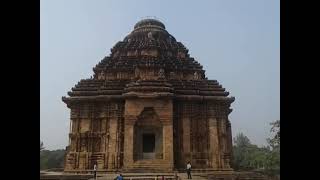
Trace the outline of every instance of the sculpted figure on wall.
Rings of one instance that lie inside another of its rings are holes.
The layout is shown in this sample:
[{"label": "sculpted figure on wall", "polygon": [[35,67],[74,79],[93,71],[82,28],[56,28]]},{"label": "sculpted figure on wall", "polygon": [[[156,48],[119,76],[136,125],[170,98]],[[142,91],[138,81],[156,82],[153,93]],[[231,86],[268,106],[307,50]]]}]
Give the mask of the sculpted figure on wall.
[{"label": "sculpted figure on wall", "polygon": [[138,67],[136,67],[135,70],[135,77],[136,79],[140,79],[140,71]]},{"label": "sculpted figure on wall", "polygon": [[161,68],[158,73],[158,79],[164,79],[165,77],[164,69],[162,68]]},{"label": "sculpted figure on wall", "polygon": [[194,80],[199,80],[200,78],[200,77],[197,71],[195,71],[194,74]]},{"label": "sculpted figure on wall", "polygon": [[104,71],[101,71],[100,76],[99,74],[98,79],[105,79],[105,75]]},{"label": "sculpted figure on wall", "polygon": [[147,34],[148,38],[152,40],[153,38],[152,32],[150,32]]}]

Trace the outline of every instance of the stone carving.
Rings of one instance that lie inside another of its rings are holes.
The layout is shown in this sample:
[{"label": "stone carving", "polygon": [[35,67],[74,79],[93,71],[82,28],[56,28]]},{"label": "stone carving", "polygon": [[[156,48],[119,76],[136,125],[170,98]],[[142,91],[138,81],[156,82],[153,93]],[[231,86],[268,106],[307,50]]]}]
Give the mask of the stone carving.
[{"label": "stone carving", "polygon": [[163,68],[161,68],[158,73],[158,79],[164,79],[165,77],[165,73]]},{"label": "stone carving", "polygon": [[135,79],[139,79],[140,77],[140,71],[138,67],[136,67],[135,70]]},{"label": "stone carving", "polygon": [[99,74],[98,79],[105,79],[105,75],[104,71],[101,71],[100,76]]},{"label": "stone carving", "polygon": [[199,80],[199,75],[197,71],[195,71],[194,74],[194,80]]},{"label": "stone carving", "polygon": [[147,35],[147,36],[149,39],[153,39],[153,35],[152,32],[149,32]]}]

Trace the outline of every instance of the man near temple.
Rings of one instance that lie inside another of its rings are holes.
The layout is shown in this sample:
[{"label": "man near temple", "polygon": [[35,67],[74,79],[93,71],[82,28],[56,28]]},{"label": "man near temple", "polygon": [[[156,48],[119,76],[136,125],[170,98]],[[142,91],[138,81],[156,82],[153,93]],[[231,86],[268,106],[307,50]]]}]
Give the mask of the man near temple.
[{"label": "man near temple", "polygon": [[191,165],[190,161],[187,163],[187,167],[186,172],[187,170],[188,179],[192,179],[191,174]]}]

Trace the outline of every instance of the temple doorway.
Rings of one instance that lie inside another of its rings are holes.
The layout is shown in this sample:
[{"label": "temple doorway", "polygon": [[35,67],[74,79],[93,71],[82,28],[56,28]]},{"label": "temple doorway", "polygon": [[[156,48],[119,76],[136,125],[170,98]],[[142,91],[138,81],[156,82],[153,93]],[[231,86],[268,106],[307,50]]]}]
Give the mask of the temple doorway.
[{"label": "temple doorway", "polygon": [[151,134],[147,133],[149,134],[143,134],[142,145],[143,143],[143,159],[155,159],[155,134]]},{"label": "temple doorway", "polygon": [[145,108],[139,117],[134,127],[134,160],[144,160],[163,159],[163,128],[161,123],[153,108]]}]

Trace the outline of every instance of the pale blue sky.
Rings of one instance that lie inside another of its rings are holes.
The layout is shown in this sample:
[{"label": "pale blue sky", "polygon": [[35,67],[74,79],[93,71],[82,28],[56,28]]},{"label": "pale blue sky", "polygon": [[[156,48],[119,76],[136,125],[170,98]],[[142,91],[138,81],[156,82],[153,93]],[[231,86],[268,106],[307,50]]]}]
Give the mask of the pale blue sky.
[{"label": "pale blue sky", "polygon": [[135,23],[145,16],[155,16],[165,24],[167,31],[184,44],[189,50],[190,55],[203,65],[208,78],[217,80],[237,99],[232,105],[233,111],[230,116],[232,125],[233,135],[242,132],[249,137],[252,142],[261,145],[266,144],[266,138],[270,136],[269,129],[269,122],[280,119],[280,6],[277,0],[149,0],[41,0],[40,40],[41,44],[41,86],[40,136],[47,149],[65,148],[68,142],[69,124],[69,110],[61,100],[61,96],[66,96],[68,91],[81,79],[90,77],[93,73],[92,68],[105,56],[109,55],[111,49],[117,41],[121,40],[132,30]]}]

